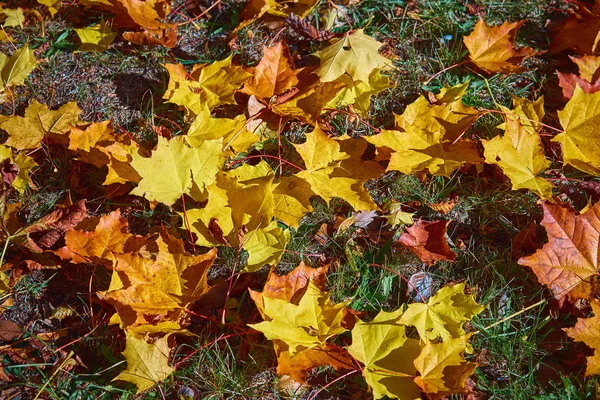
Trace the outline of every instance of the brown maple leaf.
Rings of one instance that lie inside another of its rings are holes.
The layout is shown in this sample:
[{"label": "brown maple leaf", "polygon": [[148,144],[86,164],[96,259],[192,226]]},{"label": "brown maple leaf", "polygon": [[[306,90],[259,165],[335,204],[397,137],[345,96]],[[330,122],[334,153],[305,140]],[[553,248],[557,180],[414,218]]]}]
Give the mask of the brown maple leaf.
[{"label": "brown maple leaf", "polygon": [[[69,207],[58,209],[43,217],[25,229],[30,236],[29,243],[34,250],[41,251],[44,249],[49,249],[66,233],[72,229],[88,215],[86,207],[86,200],[81,200]],[[34,233],[40,233],[35,238],[30,235]]]},{"label": "brown maple leaf", "polygon": [[600,301],[592,298],[591,305],[594,315],[593,317],[585,318],[579,318],[575,326],[571,328],[564,329],[568,336],[574,340],[579,342],[583,342],[594,350],[594,355],[586,358],[587,362],[586,375],[600,375]]},{"label": "brown maple leaf", "polygon": [[449,247],[446,240],[446,232],[447,222],[442,220],[429,222],[418,220],[412,225],[401,236],[398,242],[412,251],[424,262],[430,265],[440,260],[445,260],[452,261],[456,259],[456,255]]},{"label": "brown maple leaf", "polygon": [[567,298],[574,300],[580,298],[590,298],[593,293],[593,284],[598,272],[598,257],[600,234],[600,202],[591,207],[584,214],[579,214],[570,207],[544,202],[542,204],[544,215],[541,224],[545,227],[549,241],[533,255],[519,259],[518,264],[530,267],[537,276],[540,283],[547,285],[552,291],[555,297],[560,300]]},{"label": "brown maple leaf", "polygon": [[600,80],[598,80],[593,84],[589,82],[580,76],[575,74],[562,73],[557,70],[557,74],[559,81],[559,86],[562,88],[563,96],[569,99],[573,96],[574,92],[576,86],[579,86],[584,92],[589,94],[594,93],[600,91]]}]

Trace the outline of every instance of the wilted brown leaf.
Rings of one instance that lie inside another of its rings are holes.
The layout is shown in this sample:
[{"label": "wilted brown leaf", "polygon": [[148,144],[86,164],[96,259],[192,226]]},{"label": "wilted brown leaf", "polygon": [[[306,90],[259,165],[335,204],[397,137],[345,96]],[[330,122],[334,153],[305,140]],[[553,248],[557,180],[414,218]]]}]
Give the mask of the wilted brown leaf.
[{"label": "wilted brown leaf", "polygon": [[454,261],[457,255],[452,251],[448,245],[445,237],[446,233],[447,222],[442,220],[429,222],[418,220],[413,225],[407,228],[406,232],[403,233],[398,242],[412,251],[424,262],[431,265],[437,261],[441,260]]}]

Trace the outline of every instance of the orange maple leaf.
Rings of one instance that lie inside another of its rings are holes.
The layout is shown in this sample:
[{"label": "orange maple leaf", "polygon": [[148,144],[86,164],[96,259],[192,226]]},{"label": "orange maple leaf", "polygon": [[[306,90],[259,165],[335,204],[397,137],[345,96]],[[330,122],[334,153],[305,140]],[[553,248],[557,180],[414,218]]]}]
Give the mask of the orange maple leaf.
[{"label": "orange maple leaf", "polygon": [[473,31],[470,35],[463,38],[465,44],[469,52],[471,61],[483,70],[489,73],[516,73],[525,71],[527,69],[518,64],[527,58],[540,53],[529,47],[522,47],[517,50],[514,46],[514,42],[517,30],[527,21],[524,20],[512,23],[506,22],[499,26],[489,26],[481,18],[477,23]]},{"label": "orange maple leaf", "polygon": [[574,300],[580,298],[590,298],[593,290],[593,281],[598,273],[598,246],[600,238],[600,201],[583,214],[579,214],[569,207],[544,202],[542,204],[544,215],[541,223],[546,230],[549,240],[544,246],[531,256],[523,257],[518,260],[518,264],[530,267],[537,276],[540,283],[547,285],[552,291],[555,297],[560,300],[567,298]]}]

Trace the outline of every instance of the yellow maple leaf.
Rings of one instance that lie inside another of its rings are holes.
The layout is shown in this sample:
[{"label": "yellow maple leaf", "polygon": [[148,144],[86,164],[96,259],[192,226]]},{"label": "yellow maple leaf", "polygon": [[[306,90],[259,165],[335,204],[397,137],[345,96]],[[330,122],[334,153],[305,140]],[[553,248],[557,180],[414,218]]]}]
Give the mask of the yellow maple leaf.
[{"label": "yellow maple leaf", "polygon": [[356,359],[364,364],[363,374],[368,384],[372,388],[374,398],[378,399],[387,396],[391,398],[410,399],[420,399],[420,390],[414,381],[417,371],[413,363],[420,351],[419,340],[407,338],[405,332],[405,325],[398,322],[403,312],[401,308],[392,312],[380,311],[376,317],[370,322],[358,321],[352,330],[352,343],[348,348],[349,353]]},{"label": "yellow maple leaf", "polygon": [[190,193],[193,183],[202,191],[214,181],[218,171],[222,168],[225,157],[222,151],[222,140],[206,140],[197,148],[190,147],[187,143],[185,137],[180,136],[168,140],[159,136],[157,146],[150,158],[144,158],[137,153],[133,154],[132,166],[142,178],[138,185],[130,194],[143,196],[149,200],[171,205],[184,194]]},{"label": "yellow maple leaf", "polygon": [[600,92],[589,94],[585,93],[579,86],[577,86],[572,97],[568,102],[564,109],[558,112],[559,119],[564,131],[556,136],[553,140],[559,142],[562,148],[564,163],[571,165],[576,168],[592,175],[600,176]]},{"label": "yellow maple leaf", "polygon": [[97,122],[89,124],[86,126],[73,126],[70,128],[69,139],[69,144],[68,148],[71,150],[81,150],[85,152],[90,152],[92,148],[96,147],[96,145],[114,141],[112,125],[112,121],[108,120],[107,121]]},{"label": "yellow maple leaf", "polygon": [[207,65],[195,65],[189,75],[181,64],[167,64],[163,66],[169,71],[169,83],[163,98],[172,103],[184,107],[186,111],[196,116],[206,107],[212,109],[218,105],[227,104],[235,104],[234,94],[251,75],[241,67],[232,65],[232,55],[227,58]]},{"label": "yellow maple leaf", "polygon": [[198,147],[206,140],[211,140],[223,138],[223,150],[233,153],[246,151],[253,144],[260,140],[259,136],[249,131],[246,127],[247,122],[245,116],[239,115],[232,119],[228,118],[212,118],[209,108],[205,107],[201,112],[199,112],[188,130],[187,137],[191,147]]},{"label": "yellow maple leaf", "polygon": [[360,115],[364,117],[368,116],[371,103],[371,97],[392,86],[388,77],[381,74],[381,69],[375,69],[369,76],[368,81],[353,81],[350,76],[344,75],[336,81],[345,83],[346,87],[331,101],[327,105],[328,109],[339,106],[353,105],[353,109]]},{"label": "yellow maple leaf", "polygon": [[468,391],[465,385],[468,377],[473,374],[477,364],[472,362],[467,362],[464,357],[464,352],[471,353],[472,349],[468,342],[472,333],[455,338],[449,338],[440,343],[435,343],[430,341],[426,343],[418,357],[414,360],[414,364],[420,374],[414,380],[427,395],[429,399],[438,400],[455,393],[464,393]]},{"label": "yellow maple leaf", "polygon": [[321,60],[320,66],[313,72],[320,77],[322,82],[326,82],[335,81],[343,75],[348,74],[353,80],[358,81],[369,82],[369,75],[375,70],[382,70],[391,69],[392,64],[391,60],[379,54],[378,50],[383,44],[364,34],[363,29],[358,29],[346,35],[342,38],[335,39],[329,46],[315,53]]},{"label": "yellow maple leaf", "polygon": [[75,102],[70,102],[55,110],[51,110],[45,105],[33,100],[31,104],[26,108],[24,117],[16,116],[4,116],[0,117],[0,128],[4,129],[10,135],[5,144],[20,150],[37,148],[43,139],[47,137],[63,142],[67,141],[66,133],[70,131],[70,125],[77,123],[81,111]]},{"label": "yellow maple leaf", "polygon": [[463,327],[464,323],[471,320],[476,315],[483,311],[485,307],[478,304],[474,299],[474,295],[464,295],[465,283],[462,283],[451,286],[446,286],[439,290],[436,295],[430,298],[427,304],[423,303],[410,303],[398,322],[416,327],[422,340],[434,340],[438,338],[445,340],[452,337],[456,338],[465,334]]},{"label": "yellow maple leaf", "polygon": [[577,64],[580,76],[588,82],[591,83],[595,83],[600,77],[600,56],[586,55],[578,58],[569,56],[574,63]]},{"label": "yellow maple leaf", "polygon": [[129,182],[136,183],[140,181],[141,177],[132,166],[133,154],[137,153],[139,147],[136,143],[132,141],[129,135],[125,133],[119,135],[115,134],[110,121],[103,121],[86,125],[72,126],[69,135],[69,149],[78,152],[78,160],[89,163],[99,168],[107,166],[108,170],[104,185],[117,183],[121,184]]},{"label": "yellow maple leaf", "polygon": [[409,127],[406,131],[382,130],[379,134],[364,138],[379,148],[389,151],[391,155],[387,170],[396,170],[406,174],[410,174],[427,170],[433,175],[440,175],[449,177],[453,171],[467,164],[477,164],[482,161],[477,148],[477,143],[472,141],[463,139],[454,143],[446,141],[440,142],[439,133],[432,133],[417,128]]},{"label": "yellow maple leaf", "polygon": [[310,185],[313,192],[329,203],[333,197],[338,197],[344,199],[356,210],[372,210],[378,208],[372,200],[363,185],[367,179],[377,178],[380,172],[379,166],[372,162],[364,162],[358,157],[353,157],[347,152],[342,150],[343,145],[346,150],[359,152],[365,149],[366,145],[362,139],[356,139],[344,138],[335,140],[329,137],[317,126],[312,132],[306,135],[307,141],[302,144],[293,144],[305,163],[306,170],[296,173],[295,176],[304,180]]},{"label": "yellow maple leaf", "polygon": [[134,384],[137,388],[137,394],[145,391],[169,376],[176,370],[169,365],[169,357],[171,349],[168,344],[168,336],[158,339],[152,343],[148,343],[142,338],[137,337],[126,331],[126,345],[125,349],[122,353],[127,363],[127,368],[118,375],[114,380],[126,381]]},{"label": "yellow maple leaf", "polygon": [[3,27],[15,27],[19,26],[22,30],[23,26],[23,22],[25,21],[25,17],[23,11],[21,7],[15,9],[7,8],[0,8],[0,13],[4,14],[5,18],[3,22]]},{"label": "yellow maple leaf", "polygon": [[212,223],[217,223],[223,235],[231,245],[239,244],[239,233],[243,227],[249,232],[265,227],[272,221],[274,208],[273,191],[273,181],[271,176],[257,177],[247,182],[239,175],[251,173],[257,168],[246,165],[239,168],[218,174],[214,183],[207,188],[208,201],[203,209],[187,209],[187,219],[191,226],[191,230],[198,234],[197,245],[221,245],[225,244],[220,238],[215,236],[210,227]]},{"label": "yellow maple leaf", "polygon": [[23,48],[16,50],[10,57],[0,52],[0,81],[4,87],[11,86],[22,85],[27,77],[37,65],[37,61],[33,52],[27,44]]},{"label": "yellow maple leaf", "polygon": [[61,5],[61,0],[37,0],[38,3],[47,7],[52,17],[54,17]]},{"label": "yellow maple leaf", "polygon": [[81,42],[79,49],[79,51],[85,52],[92,51],[106,51],[116,36],[116,32],[112,31],[104,19],[102,18],[100,22],[96,24],[83,28],[75,30]]},{"label": "yellow maple leaf", "polygon": [[14,188],[20,193],[23,193],[29,184],[29,173],[32,168],[38,166],[34,159],[23,152],[13,155],[13,152],[11,148],[0,144],[0,161],[8,159],[18,166],[18,174],[10,184]]},{"label": "yellow maple leaf", "polygon": [[[521,99],[518,109],[511,111],[504,109],[507,114],[506,122],[500,126],[505,130],[504,136],[497,136],[489,140],[481,140],[484,147],[484,156],[487,164],[497,164],[511,181],[513,190],[526,189],[531,190],[544,199],[552,199],[552,184],[540,176],[551,164],[545,157],[538,132],[540,128],[539,124],[534,126],[535,122],[540,120],[543,114],[537,116],[527,112],[527,108],[532,109],[535,103],[529,102],[529,108]],[[537,102],[543,111],[543,101],[541,97]],[[521,114],[531,117],[521,118]]]},{"label": "yellow maple leaf", "polygon": [[327,339],[347,331],[341,324],[345,311],[346,303],[333,304],[330,300],[328,293],[322,291],[311,281],[308,285],[304,294],[297,305],[288,301],[262,296],[264,311],[267,321],[248,325],[261,332],[270,340],[277,339],[286,343],[289,347],[289,351],[291,356],[302,350],[325,346]]},{"label": "yellow maple leaf", "polygon": [[289,226],[298,228],[301,217],[314,210],[309,200],[311,196],[315,195],[311,188],[310,184],[301,178],[292,175],[282,177],[276,181],[277,185],[273,192],[274,202],[274,209],[273,213],[275,217],[279,219]]},{"label": "yellow maple leaf", "polygon": [[467,164],[476,164],[482,161],[477,148],[477,143],[466,139],[460,139],[463,133],[475,122],[480,114],[476,109],[462,105],[462,96],[468,87],[468,82],[451,87],[445,87],[436,95],[433,104],[424,95],[408,106],[403,114],[395,117],[397,130],[382,130],[379,134],[364,138],[375,145],[380,153],[379,159],[390,159],[387,170],[396,170],[406,174],[419,173],[427,171],[434,175],[450,176],[453,171]]},{"label": "yellow maple leaf", "polygon": [[245,272],[255,272],[267,264],[272,265],[277,264],[283,255],[286,246],[290,240],[290,231],[279,228],[276,219],[266,227],[257,229],[247,234],[242,247],[247,251],[249,255],[246,267],[244,269]]},{"label": "yellow maple leaf", "polygon": [[477,119],[482,114],[474,108],[463,104],[462,97],[466,92],[469,86],[468,82],[450,87],[448,85],[441,88],[439,93],[434,95],[435,102],[423,95],[407,106],[403,113],[395,116],[395,123],[396,129],[402,130],[411,129],[408,127],[413,127],[428,132],[432,137],[432,141],[439,142],[443,140],[453,142],[457,140]]},{"label": "yellow maple leaf", "polygon": [[315,125],[324,108],[335,98],[346,85],[340,82],[329,82],[321,83],[317,83],[303,87],[300,91],[287,101],[273,105],[271,109],[273,112],[284,117],[289,117],[296,118],[311,125]]}]

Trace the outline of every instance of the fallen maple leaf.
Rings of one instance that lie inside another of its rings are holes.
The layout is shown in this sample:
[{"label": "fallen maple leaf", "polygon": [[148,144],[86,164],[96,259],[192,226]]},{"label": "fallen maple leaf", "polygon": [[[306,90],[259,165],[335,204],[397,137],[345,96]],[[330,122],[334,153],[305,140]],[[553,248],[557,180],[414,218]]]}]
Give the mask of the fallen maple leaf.
[{"label": "fallen maple leaf", "polygon": [[462,103],[462,97],[468,87],[468,83],[449,87],[445,87],[437,94],[433,96],[435,100],[433,104],[424,96],[420,96],[417,100],[408,106],[402,115],[395,117],[397,130],[382,130],[379,134],[364,138],[369,142],[375,145],[378,149],[378,159],[385,160],[389,159],[387,170],[397,170],[406,174],[429,172],[435,175],[449,176],[455,170],[467,164],[477,164],[482,161],[478,151],[476,142],[460,138],[464,132],[476,121],[480,114],[477,110]]},{"label": "fallen maple leaf", "polygon": [[392,65],[391,60],[379,54],[378,50],[383,45],[364,33],[362,29],[358,29],[346,35],[342,38],[335,39],[329,46],[315,53],[321,61],[320,66],[313,72],[320,77],[321,82],[326,82],[335,81],[343,75],[347,74],[355,81],[369,82],[369,75],[375,70],[384,70],[391,69]]},{"label": "fallen maple leaf", "polygon": [[297,353],[292,357],[289,352],[289,348],[283,341],[275,340],[273,342],[278,363],[277,370],[277,375],[288,375],[297,382],[304,383],[310,370],[316,367],[327,365],[332,367],[336,370],[352,370],[357,367],[351,356],[345,350],[333,345],[327,344],[322,348],[313,348],[301,351]]},{"label": "fallen maple leaf", "polygon": [[372,388],[374,398],[378,399],[386,396],[403,399],[420,399],[420,390],[414,381],[417,371],[412,361],[416,359],[420,351],[419,340],[407,338],[405,332],[405,325],[398,321],[403,312],[401,308],[392,312],[380,311],[376,317],[370,322],[358,321],[352,330],[352,343],[348,348],[349,353],[356,359],[364,364],[363,374],[368,384]]},{"label": "fallen maple leaf", "polygon": [[316,268],[308,266],[302,261],[300,264],[286,275],[280,276],[271,271],[262,292],[250,290],[250,294],[263,318],[266,318],[263,301],[263,296],[286,301],[297,305],[305,292],[309,282],[313,282],[313,284],[323,291],[325,290],[327,266]]},{"label": "fallen maple leaf", "polygon": [[79,116],[81,112],[76,102],[70,102],[65,104],[56,110],[51,110],[45,105],[33,100],[26,109],[24,117],[16,116],[0,116],[0,128],[4,129],[10,135],[5,144],[20,150],[37,148],[45,137],[66,143],[66,135],[69,131],[71,125],[75,125],[79,120]]},{"label": "fallen maple leaf", "polygon": [[184,107],[187,112],[197,116],[206,107],[212,110],[218,105],[229,104],[236,104],[234,97],[235,93],[251,75],[241,67],[232,65],[232,55],[227,58],[207,65],[195,65],[189,74],[181,64],[169,64],[163,65],[169,73],[169,82],[163,98],[172,103]]},{"label": "fallen maple leaf", "polygon": [[156,46],[160,45],[169,48],[175,47],[177,43],[177,26],[173,26],[171,29],[150,29],[139,32],[128,31],[123,33],[123,38],[130,42],[141,45]]},{"label": "fallen maple leaf", "polygon": [[469,55],[472,62],[483,70],[489,73],[516,73],[525,71],[527,69],[519,65],[523,60],[539,53],[535,50],[529,47],[522,47],[515,50],[514,43],[517,30],[527,21],[523,20],[512,23],[506,22],[499,26],[493,27],[488,25],[480,18],[471,34],[463,38],[464,43],[469,51]]},{"label": "fallen maple leaf", "polygon": [[2,53],[0,53],[0,81],[5,90],[9,86],[22,85],[27,77],[37,66],[37,62],[33,50],[30,50],[28,45],[26,45],[22,48],[17,50],[9,57]]},{"label": "fallen maple leaf", "polygon": [[214,181],[218,171],[223,167],[224,157],[221,140],[206,140],[200,146],[193,148],[186,144],[185,137],[180,136],[168,140],[159,136],[157,146],[150,158],[144,158],[137,153],[133,154],[132,166],[142,178],[138,185],[130,194],[143,196],[149,200],[171,205],[183,195],[191,192],[193,183],[201,192]]},{"label": "fallen maple leaf", "polygon": [[126,133],[118,135],[113,131],[111,121],[103,121],[86,125],[72,126],[69,136],[69,149],[78,152],[78,160],[89,163],[99,168],[107,166],[108,170],[104,185],[116,183],[138,183],[142,178],[136,171],[131,164],[133,160],[133,155],[138,152],[139,146],[131,140],[130,136]]},{"label": "fallen maple leaf", "polygon": [[416,328],[422,341],[435,340],[440,338],[445,341],[451,338],[458,338],[465,335],[463,325],[485,309],[485,306],[479,305],[475,300],[475,295],[464,295],[465,283],[461,283],[451,286],[447,286],[440,289],[427,303],[413,303],[409,304],[406,310],[399,320],[402,324],[413,326]]},{"label": "fallen maple leaf", "polygon": [[[190,222],[190,229],[199,236],[196,244],[207,246],[222,245],[223,241],[219,237],[215,237],[210,228],[211,222],[216,218],[221,231],[220,235],[227,239],[228,243],[234,246],[240,244],[240,232],[245,231],[250,232],[262,228],[273,219],[274,205],[274,197],[273,193],[274,183],[271,175],[263,175],[267,172],[260,167],[253,167],[245,164],[240,167],[226,172],[219,172],[214,183],[206,188],[208,201],[203,209],[187,209],[187,218]],[[247,181],[240,174],[249,174],[253,177]],[[272,171],[269,166],[267,170]]]},{"label": "fallen maple leaf", "polygon": [[584,56],[576,58],[570,56],[570,58],[578,67],[580,77],[592,84],[596,82],[600,77],[600,56],[586,55],[588,56]]},{"label": "fallen maple leaf", "polygon": [[121,254],[137,250],[143,242],[143,238],[127,233],[128,224],[126,219],[122,217],[120,211],[117,210],[99,218],[91,218],[87,225],[87,229],[83,230],[71,230],[66,233],[65,238],[65,246],[55,252],[62,258],[71,260],[74,263],[101,263],[111,265],[114,258],[114,254],[119,253]]},{"label": "fallen maple leaf", "polygon": [[600,91],[600,81],[597,81],[593,84],[592,84],[580,76],[573,74],[562,73],[557,70],[558,81],[559,79],[559,85],[562,89],[563,96],[568,99],[572,98],[576,87],[581,88],[584,93],[592,94]]},{"label": "fallen maple leaf", "polygon": [[564,330],[570,338],[578,342],[582,342],[594,350],[594,355],[586,357],[587,365],[585,375],[589,376],[594,375],[600,375],[600,301],[597,299],[591,299],[590,303],[594,316],[586,318],[578,318],[576,325],[571,328],[565,328]]},{"label": "fallen maple leaf", "polygon": [[[379,177],[383,170],[376,162],[360,160],[360,156],[366,148],[367,143],[361,138],[357,139],[343,138],[337,140],[328,137],[322,129],[316,127],[312,132],[306,135],[306,143],[293,145],[305,162],[306,170],[294,174],[309,183],[312,191],[329,203],[335,196],[344,199],[357,211],[362,210],[372,210],[378,208],[363,185],[367,180]],[[360,155],[354,154],[350,155],[350,151],[362,153]]]},{"label": "fallen maple leaf", "polygon": [[260,139],[259,135],[249,131],[246,126],[248,122],[244,115],[239,115],[234,118],[216,118],[212,117],[209,109],[206,107],[199,112],[188,130],[187,137],[189,143],[191,147],[200,147],[205,140],[213,140],[222,138],[223,144],[223,150],[229,155],[234,155],[235,153],[247,151],[251,145],[259,141]]},{"label": "fallen maple leaf", "polygon": [[580,215],[569,207],[542,202],[544,216],[541,223],[544,227],[548,235],[548,242],[532,256],[519,258],[518,263],[531,268],[541,283],[547,285],[552,291],[555,297],[560,300],[566,297],[572,300],[580,298],[590,298],[593,292],[592,288],[598,273],[598,244],[600,240],[600,201],[584,213]]},{"label": "fallen maple leaf", "polygon": [[572,13],[558,28],[550,44],[549,49],[550,54],[555,54],[567,49],[573,49],[582,54],[598,54],[600,49],[598,46],[598,40],[600,33],[600,13],[597,7],[597,3],[592,7],[583,2],[577,2],[577,7],[572,8]]},{"label": "fallen maple leaf", "polygon": [[114,254],[113,276],[108,290],[97,294],[103,299],[116,307],[118,315],[112,321],[128,329],[146,325],[154,325],[164,322],[173,322],[169,326],[180,325],[180,320],[183,316],[183,309],[189,304],[196,301],[209,290],[206,274],[217,256],[217,250],[213,249],[202,255],[192,256],[185,252],[182,242],[162,230],[159,237],[153,245],[149,243],[144,251],[122,254]]},{"label": "fallen maple leaf", "polygon": [[466,383],[467,378],[472,375],[476,368],[477,364],[473,362],[467,362],[464,357],[465,352],[471,353],[473,348],[467,343],[472,333],[455,338],[450,338],[441,343],[427,342],[418,357],[415,359],[414,364],[420,375],[415,378],[415,381],[427,395],[428,399],[441,399],[451,394],[467,392]]},{"label": "fallen maple leaf", "polygon": [[561,143],[564,163],[569,164],[576,168],[593,175],[600,176],[600,131],[598,128],[600,125],[600,91],[589,95],[580,88],[576,86],[573,96],[569,101],[563,110],[558,112],[559,119],[564,131],[551,140]]},{"label": "fallen maple leaf", "polygon": [[104,19],[102,19],[99,23],[91,26],[75,30],[81,42],[81,46],[79,47],[79,51],[87,52],[90,51],[106,51],[116,36],[116,33],[112,31]]},{"label": "fallen maple leaf", "polygon": [[297,76],[297,72],[287,46],[284,42],[279,42],[272,47],[264,47],[262,60],[252,69],[253,75],[245,84],[241,92],[256,96],[257,99],[268,102],[274,96],[281,94],[298,85],[299,81]]},{"label": "fallen maple leaf", "polygon": [[[535,102],[540,104],[536,107],[542,111],[538,116],[530,115],[521,119],[518,109],[513,112],[506,110],[506,122],[501,126],[506,130],[504,135],[495,137],[490,140],[481,140],[485,150],[484,154],[487,164],[497,164],[511,180],[513,190],[524,189],[530,189],[543,199],[552,199],[552,183],[539,176],[552,164],[545,157],[541,141],[537,131],[539,126],[532,126],[536,121],[540,121],[543,116],[543,99],[541,98]],[[521,122],[526,120],[526,125]]]},{"label": "fallen maple leaf", "polygon": [[[30,236],[29,241],[30,245],[37,251],[42,251],[42,249],[49,249],[62,237],[86,217],[89,215],[86,206],[86,200],[81,200],[71,206],[57,209],[39,219],[25,228],[24,232]],[[32,238],[31,235],[35,233],[37,238]]]},{"label": "fallen maple leaf", "polygon": [[142,338],[137,337],[126,331],[126,345],[125,349],[122,353],[127,363],[127,368],[118,375],[114,380],[126,381],[134,384],[137,388],[137,394],[145,391],[169,376],[176,370],[169,365],[170,348],[168,344],[168,335],[156,340],[152,343],[148,343]]},{"label": "fallen maple leaf", "polygon": [[123,28],[136,28],[141,27],[145,29],[163,29],[171,26],[160,21],[165,19],[170,12],[170,4],[171,0],[79,0],[80,4],[100,9],[112,13],[115,17],[113,18],[116,25]]},{"label": "fallen maple leaf", "polygon": [[289,352],[292,357],[297,353],[306,349],[319,348],[324,349],[327,340],[333,336],[338,335],[346,331],[342,324],[345,313],[346,303],[333,304],[329,299],[328,293],[321,291],[314,283],[309,282],[305,292],[297,305],[285,300],[275,299],[264,296],[262,298],[265,316],[268,320],[255,324],[248,325],[261,332],[270,340],[277,339],[286,343],[289,347]]},{"label": "fallen maple leaf", "polygon": [[442,220],[429,222],[420,220],[417,220],[413,225],[407,228],[406,232],[403,233],[399,239],[398,242],[412,251],[423,261],[430,265],[441,260],[454,261],[457,255],[452,251],[448,245],[445,237],[446,233],[447,222]]},{"label": "fallen maple leaf", "polygon": [[244,272],[253,272],[257,271],[265,265],[269,265],[273,266],[277,264],[283,255],[285,248],[290,240],[290,231],[286,229],[285,230],[278,227],[278,223],[275,219],[266,227],[257,229],[247,234],[242,247],[247,251],[249,256]]},{"label": "fallen maple leaf", "polygon": [[[10,182],[4,181],[7,183],[20,193],[24,193],[27,187],[35,187],[30,181],[29,176],[31,168],[38,166],[34,159],[23,152],[13,155],[13,152],[11,148],[0,144],[0,159],[10,163],[16,170],[12,169]],[[3,178],[6,176],[3,169],[2,174]]]}]

